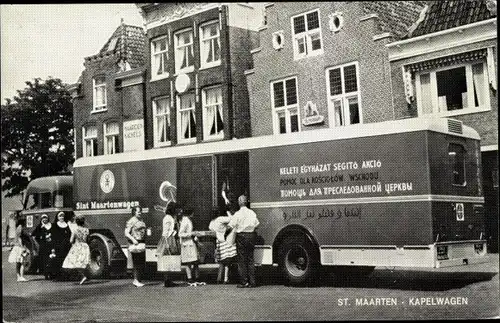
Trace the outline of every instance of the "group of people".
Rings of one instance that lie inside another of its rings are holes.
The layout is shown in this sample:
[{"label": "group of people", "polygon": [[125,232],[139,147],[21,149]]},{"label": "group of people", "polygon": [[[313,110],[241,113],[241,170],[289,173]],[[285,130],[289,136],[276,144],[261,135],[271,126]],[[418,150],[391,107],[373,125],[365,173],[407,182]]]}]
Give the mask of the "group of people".
[{"label": "group of people", "polygon": [[[256,239],[255,229],[259,224],[256,214],[247,207],[248,201],[246,195],[241,195],[238,199],[239,210],[235,203],[226,198],[227,214],[212,220],[208,228],[216,234],[216,247],[215,258],[219,265],[217,283],[229,283],[229,266],[234,263],[238,264],[241,282],[237,287],[255,287],[256,283],[253,253]],[[40,225],[31,233],[39,247],[33,249],[38,251],[39,267],[46,279],[59,279],[64,269],[77,269],[81,276],[80,285],[89,279],[85,271],[90,263],[90,250],[87,242],[89,230],[85,225],[85,220],[83,216],[78,215],[66,223],[64,212],[58,212],[55,223],[50,223],[47,215],[42,215]],[[162,235],[157,247],[158,260],[165,255],[178,256],[169,258],[179,261],[178,269],[182,264],[185,268],[187,281],[190,286],[205,285],[200,280],[198,263],[200,259],[198,247],[199,243],[197,235],[193,230],[193,211],[181,207],[174,202],[167,205],[162,223]],[[146,262],[145,251],[146,224],[143,219],[141,206],[134,206],[132,210],[132,217],[126,222],[124,234],[129,243],[129,250],[133,266],[133,285],[140,287],[144,286],[142,280]],[[24,264],[30,254],[23,237],[26,219],[18,219],[16,227],[16,235],[13,248],[9,256],[9,262],[16,263],[17,281],[26,281],[24,274]],[[176,286],[171,279],[170,271],[164,271],[164,287]]]},{"label": "group of people", "polygon": [[[238,199],[239,210],[234,202],[226,198],[227,214],[223,216],[218,216],[210,222],[209,229],[216,234],[216,244],[215,259],[219,264],[217,283],[229,283],[229,268],[231,264],[238,263],[240,282],[237,287],[256,287],[254,260],[253,255],[256,237],[255,229],[259,224],[256,214],[247,207],[248,201],[246,196],[242,195]],[[193,211],[185,209],[173,202],[167,205],[162,223],[162,234],[156,250],[158,261],[164,256],[171,256],[172,261],[180,260],[180,264],[185,266],[187,282],[189,286],[197,286],[206,284],[200,281],[198,239],[197,234],[193,230],[193,225],[192,221]],[[145,263],[145,251],[144,238],[146,231],[146,226],[142,218],[142,211],[140,207],[134,207],[132,211],[132,217],[126,224],[125,235],[130,242],[129,249],[133,261],[134,277],[133,284],[138,287],[142,287],[141,279]],[[172,282],[170,271],[164,271],[164,287],[171,287],[176,285]]]},{"label": "group of people", "polygon": [[[80,284],[83,284],[87,279],[85,271],[90,261],[90,250],[88,244],[86,243],[89,231],[84,225],[84,218],[81,216],[77,216],[67,222],[65,212],[59,212],[54,223],[49,222],[49,218],[46,214],[42,214],[40,224],[35,228],[31,234],[36,245],[32,250],[36,253],[38,262],[37,265],[39,272],[44,274],[45,279],[60,279],[63,273],[62,269],[75,269],[79,271],[82,277]],[[14,245],[9,255],[8,261],[16,264],[17,281],[22,282],[27,280],[24,276],[24,266],[30,256],[30,250],[27,246],[29,240],[24,230],[26,225],[26,221],[23,217],[17,221],[15,234]]]}]

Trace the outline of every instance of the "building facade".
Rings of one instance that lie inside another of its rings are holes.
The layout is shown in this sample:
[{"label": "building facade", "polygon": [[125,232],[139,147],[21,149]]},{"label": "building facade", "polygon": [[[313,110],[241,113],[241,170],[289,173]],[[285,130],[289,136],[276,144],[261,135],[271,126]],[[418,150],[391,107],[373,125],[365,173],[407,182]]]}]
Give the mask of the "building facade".
[{"label": "building facade", "polygon": [[144,64],[145,33],[141,27],[126,25],[122,23],[116,30],[98,54],[85,58],[83,71],[77,83],[68,88],[73,97],[75,144],[75,158],[81,157],[111,154],[127,151],[145,149],[144,122],[144,97],[145,90],[144,77],[145,71]]},{"label": "building facade", "polygon": [[490,251],[497,251],[498,243],[498,134],[497,39],[496,0],[467,1],[432,1],[423,11],[404,39],[388,44],[394,97],[395,119],[411,117],[448,117],[456,119],[477,130],[481,137],[481,142],[483,177],[483,190],[485,198],[485,213],[487,225],[487,235],[490,240]]},{"label": "building facade", "polygon": [[259,30],[260,46],[252,51],[254,68],[246,71],[248,90],[251,100],[251,113],[252,135],[257,136],[311,130],[328,127],[348,126],[353,124],[377,122],[394,119],[390,66],[388,58],[386,44],[402,36],[416,19],[423,6],[421,2],[384,1],[380,2],[278,2],[266,5],[266,25]]},{"label": "building facade", "polygon": [[145,111],[146,133],[146,148],[152,148],[246,137],[250,136],[250,120],[249,101],[244,71],[253,67],[250,51],[258,41],[257,29],[262,25],[263,13],[261,4],[235,3],[223,4],[215,3],[204,3],[162,4],[137,4],[144,19],[147,31],[146,64],[146,107]]}]

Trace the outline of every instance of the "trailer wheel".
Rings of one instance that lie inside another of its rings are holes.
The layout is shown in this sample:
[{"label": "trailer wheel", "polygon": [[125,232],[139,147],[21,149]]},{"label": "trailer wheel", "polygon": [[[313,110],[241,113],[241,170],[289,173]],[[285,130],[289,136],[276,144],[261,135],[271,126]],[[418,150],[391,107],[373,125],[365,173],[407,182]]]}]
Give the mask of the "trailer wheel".
[{"label": "trailer wheel", "polygon": [[286,281],[292,285],[301,285],[312,282],[316,276],[319,266],[319,257],[318,252],[309,240],[303,235],[296,235],[285,238],[279,249],[279,267]]},{"label": "trailer wheel", "polygon": [[107,249],[102,240],[98,239],[92,239],[89,244],[90,252],[90,262],[88,271],[91,277],[106,277],[109,273],[109,266],[108,261],[109,257]]},{"label": "trailer wheel", "polygon": [[37,268],[36,267],[36,261],[33,248],[34,249],[33,245],[30,240],[30,242],[26,243],[26,247],[28,248],[29,252],[29,256],[25,258],[23,263],[24,265],[24,272],[30,274],[34,274]]}]

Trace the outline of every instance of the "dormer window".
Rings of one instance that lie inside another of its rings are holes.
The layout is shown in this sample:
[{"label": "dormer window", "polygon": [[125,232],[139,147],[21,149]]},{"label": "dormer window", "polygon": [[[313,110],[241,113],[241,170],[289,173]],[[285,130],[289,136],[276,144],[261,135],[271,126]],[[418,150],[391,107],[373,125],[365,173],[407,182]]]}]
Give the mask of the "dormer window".
[{"label": "dormer window", "polygon": [[168,77],[168,51],[167,36],[163,36],[156,39],[152,40],[151,45],[151,69],[152,79],[159,79],[164,77]]},{"label": "dormer window", "polygon": [[293,38],[294,58],[295,60],[311,56],[315,56],[323,53],[322,38],[320,24],[319,9],[290,18],[292,19],[292,32]]},{"label": "dormer window", "polygon": [[98,76],[100,77],[95,77],[93,80],[93,112],[98,112],[107,110],[106,109],[106,84],[105,77],[103,76]]}]

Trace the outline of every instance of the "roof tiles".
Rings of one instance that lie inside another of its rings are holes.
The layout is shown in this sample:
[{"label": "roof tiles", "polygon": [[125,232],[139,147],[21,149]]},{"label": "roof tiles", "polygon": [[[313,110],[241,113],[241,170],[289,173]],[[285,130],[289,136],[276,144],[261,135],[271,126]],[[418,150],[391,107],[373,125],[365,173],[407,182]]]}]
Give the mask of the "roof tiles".
[{"label": "roof tiles", "polygon": [[[425,12],[423,20],[418,23],[408,35],[408,37],[415,37],[444,30],[473,23],[492,18],[496,16],[496,1],[490,0],[456,0],[454,1],[428,1],[428,7]],[[491,10],[493,5],[495,10]]]},{"label": "roof tiles", "polygon": [[117,56],[119,60],[123,59],[129,63],[131,68],[141,67],[146,63],[144,59],[146,44],[146,38],[145,33],[142,27],[127,25],[122,23],[115,31],[101,49],[98,54],[88,57],[84,60],[90,60],[99,59],[106,56],[111,55]]}]

